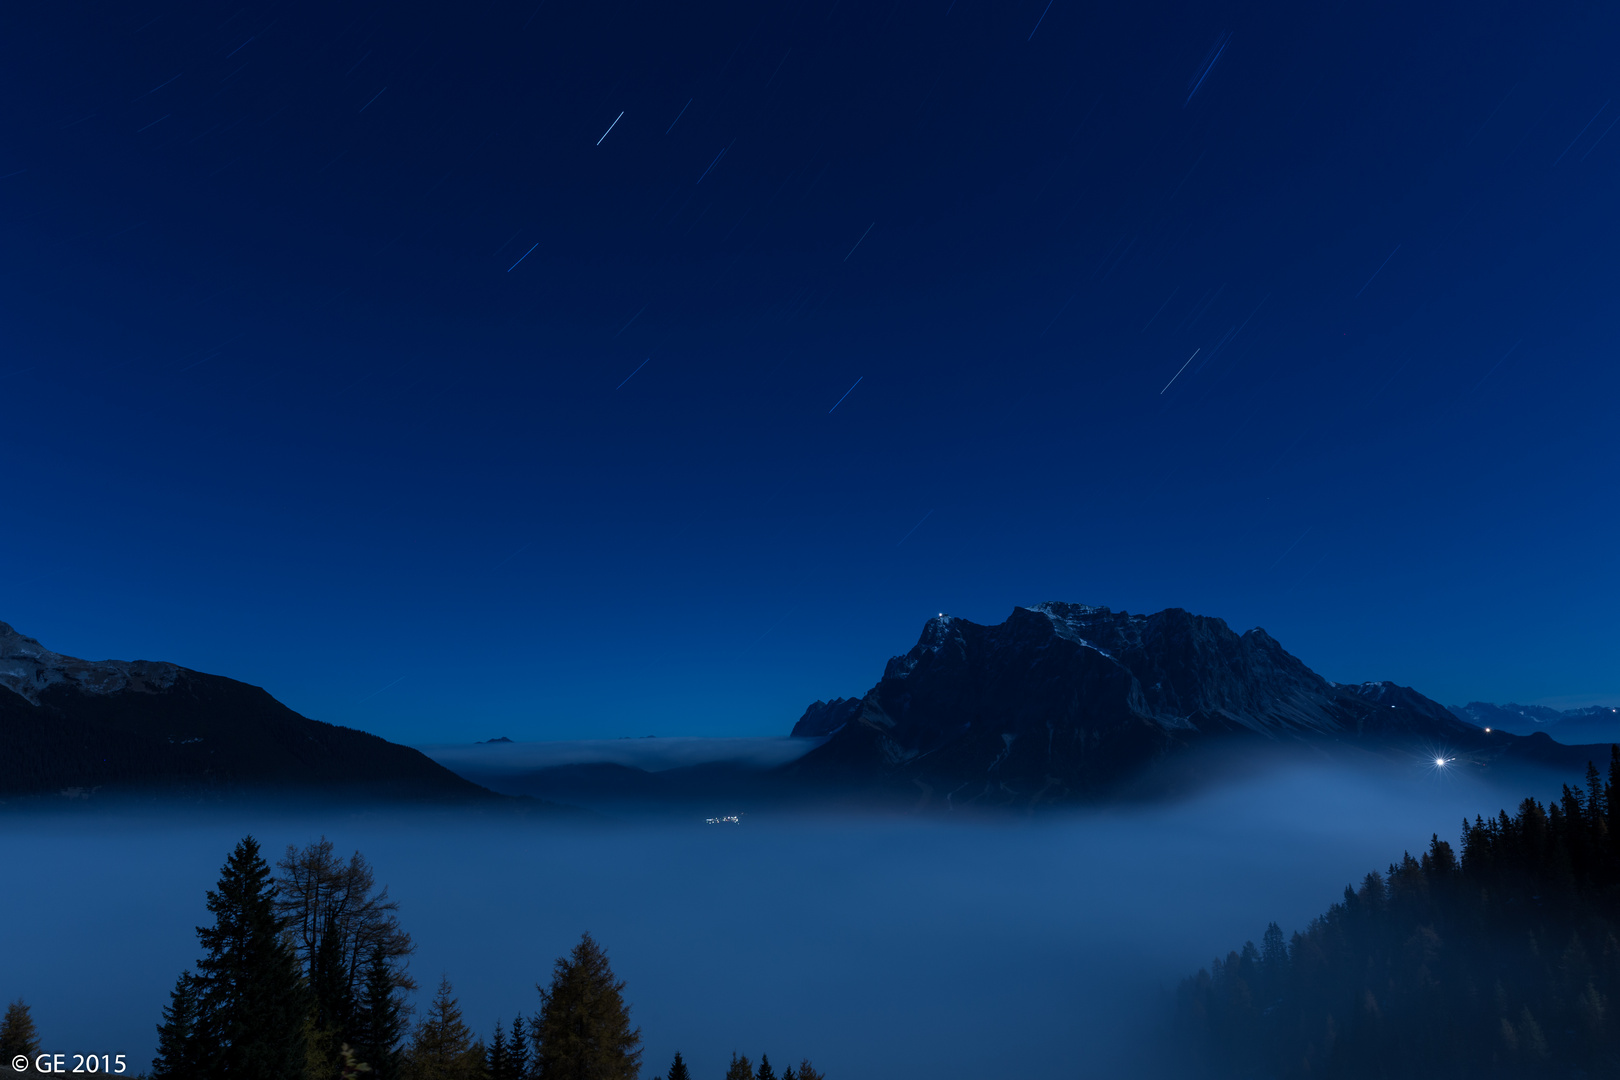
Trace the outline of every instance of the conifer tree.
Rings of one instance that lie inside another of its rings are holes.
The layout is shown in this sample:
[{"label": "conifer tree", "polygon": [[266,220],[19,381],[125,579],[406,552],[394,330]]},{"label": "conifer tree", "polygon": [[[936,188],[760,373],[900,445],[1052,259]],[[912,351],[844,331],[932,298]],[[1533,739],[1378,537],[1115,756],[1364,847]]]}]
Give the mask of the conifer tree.
[{"label": "conifer tree", "polygon": [[797,1080],[792,1065],[786,1066],[781,1080]]},{"label": "conifer tree", "polygon": [[505,1033],[501,1023],[498,1019],[486,1055],[485,1070],[490,1080],[517,1080],[511,1074]]},{"label": "conifer tree", "polygon": [[541,1012],[530,1027],[536,1046],[534,1070],[538,1080],[636,1080],[641,1055],[639,1029],[631,1030],[629,1012],[622,996],[624,983],[615,981],[606,954],[587,932],[569,956],[556,960],[551,987],[540,989]]},{"label": "conifer tree", "polygon": [[529,1034],[522,1014],[518,1012],[513,1021],[507,1051],[510,1071],[514,1080],[530,1080]]},{"label": "conifer tree", "polygon": [[346,861],[336,856],[332,842],[324,838],[301,849],[289,846],[279,865],[276,911],[287,923],[286,933],[313,998],[308,1057],[312,1080],[335,1078],[342,1066],[341,1047],[346,1042],[363,1055],[369,1040],[362,1030],[368,1019],[361,1015],[377,953],[382,953],[395,989],[402,992],[416,989],[404,966],[415,945],[397,922],[398,903],[388,899],[386,887],[377,888],[371,868],[357,851]]},{"label": "conifer tree", "polygon": [[745,1056],[739,1056],[733,1051],[730,1064],[724,1080],[755,1080],[754,1074],[750,1060]]},{"label": "conifer tree", "polygon": [[482,1080],[485,1051],[482,1045],[474,1041],[470,1030],[465,1023],[450,981],[445,976],[441,982],[427,1013],[414,1032],[411,1045],[405,1054],[404,1080]]},{"label": "conifer tree", "polygon": [[806,1058],[801,1060],[798,1073],[798,1080],[825,1080],[824,1074],[815,1070],[810,1061]]},{"label": "conifer tree", "polygon": [[197,979],[190,971],[181,974],[171,995],[171,1003],[163,1009],[163,1022],[158,1025],[158,1050],[152,1064],[152,1080],[187,1080],[204,1075],[207,1064],[207,1049],[199,1031],[201,1021]]},{"label": "conifer tree", "polygon": [[324,1029],[334,1031],[347,1031],[353,1019],[354,990],[351,986],[342,937],[338,931],[338,921],[335,912],[326,921],[326,929],[321,938],[317,952],[310,965],[309,981],[314,998],[314,1012],[318,1025]]},{"label": "conifer tree", "polygon": [[666,1080],[690,1080],[690,1073],[679,1051],[677,1051],[668,1072]]},{"label": "conifer tree", "polygon": [[367,965],[361,1000],[356,1010],[354,1022],[354,1052],[360,1061],[370,1065],[369,1080],[401,1080],[401,1058],[400,1043],[404,1033],[405,1005],[399,1000],[397,984],[386,953],[382,948],[375,946]]},{"label": "conifer tree", "polygon": [[[284,917],[303,971],[314,983],[317,960],[326,944],[332,962],[340,966],[349,999],[359,999],[369,963],[377,947],[382,948],[401,990],[417,989],[403,967],[415,948],[410,936],[400,928],[397,917],[398,903],[389,899],[386,886],[377,888],[373,871],[360,852],[354,852],[346,862],[336,856],[332,842],[324,837],[300,850],[290,845],[277,865],[281,873],[278,881],[277,912]],[[326,939],[335,934],[337,942],[328,943]],[[335,969],[326,977],[336,979]]]},{"label": "conifer tree", "polygon": [[343,1066],[343,1048],[353,1036],[354,1000],[341,936],[337,930],[337,919],[334,911],[327,916],[325,933],[320,939],[318,949],[309,966],[308,981],[312,999],[308,1030],[309,1080],[336,1080]]},{"label": "conifer tree", "polygon": [[198,1041],[209,1062],[200,1077],[222,1076],[237,1080],[302,1080],[306,1067],[306,1029],[308,999],[294,956],[281,937],[284,924],[274,911],[275,888],[257,842],[250,836],[239,842],[223,868],[217,889],[207,893],[207,908],[215,917],[214,925],[196,930],[206,955],[198,963]]},{"label": "conifer tree", "polygon": [[777,1080],[774,1071],[769,1063],[768,1056],[762,1053],[759,1066],[756,1075],[756,1080]]},{"label": "conifer tree", "polygon": [[[26,1057],[32,1062],[41,1053],[38,1035],[29,1008],[21,998],[7,1006],[4,1016],[0,1021],[0,1070],[10,1070],[14,1058],[20,1055]],[[34,1072],[31,1065],[27,1073]]]}]

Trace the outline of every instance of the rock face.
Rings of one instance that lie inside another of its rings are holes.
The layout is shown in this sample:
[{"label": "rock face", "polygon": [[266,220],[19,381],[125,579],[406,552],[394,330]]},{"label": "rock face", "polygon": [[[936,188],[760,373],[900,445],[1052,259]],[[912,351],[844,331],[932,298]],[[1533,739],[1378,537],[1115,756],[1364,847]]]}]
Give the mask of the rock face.
[{"label": "rock face", "polygon": [[1258,627],[1239,636],[1221,620],[1172,609],[1146,616],[1071,603],[1053,602],[1015,609],[1005,622],[989,627],[946,615],[928,621],[915,648],[889,661],[881,681],[858,702],[815,703],[795,727],[793,734],[834,732],[828,742],[787,768],[805,780],[899,782],[946,801],[1032,804],[1091,798],[1103,794],[1144,765],[1181,747],[1218,737],[1244,736],[1266,740],[1338,740],[1420,736],[1474,744],[1482,734],[1427,697],[1391,683],[1337,685],[1318,676]]},{"label": "rock face", "polygon": [[801,718],[795,724],[790,733],[792,737],[817,737],[832,734],[861,713],[863,702],[858,698],[835,698],[832,702],[818,701],[809,706]]},{"label": "rock face", "polygon": [[0,798],[62,792],[183,790],[219,793],[294,789],[342,797],[472,800],[497,799],[492,793],[453,774],[417,751],[363,732],[310,720],[290,710],[261,688],[170,664],[142,661],[86,661],[56,653],[0,622]]}]

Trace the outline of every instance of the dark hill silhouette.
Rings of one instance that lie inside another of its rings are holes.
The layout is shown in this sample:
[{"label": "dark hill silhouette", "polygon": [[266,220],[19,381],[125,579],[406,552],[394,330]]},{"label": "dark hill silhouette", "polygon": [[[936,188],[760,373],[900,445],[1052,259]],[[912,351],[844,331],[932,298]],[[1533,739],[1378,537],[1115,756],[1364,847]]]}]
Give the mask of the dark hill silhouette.
[{"label": "dark hill silhouette", "polygon": [[259,687],[165,663],[141,661],[86,661],[57,654],[0,622],[0,798],[61,792],[187,790],[225,794],[283,789],[336,796],[503,802],[504,798],[458,776],[417,751],[364,732],[308,719],[288,708]]}]

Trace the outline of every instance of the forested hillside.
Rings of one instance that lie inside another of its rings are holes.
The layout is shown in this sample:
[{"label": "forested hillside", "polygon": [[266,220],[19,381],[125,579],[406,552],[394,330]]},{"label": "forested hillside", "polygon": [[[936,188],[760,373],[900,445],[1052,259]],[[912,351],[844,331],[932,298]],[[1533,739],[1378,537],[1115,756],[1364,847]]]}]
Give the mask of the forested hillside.
[{"label": "forested hillside", "polygon": [[1584,792],[1565,785],[1561,799],[1547,806],[1526,798],[1515,814],[1464,822],[1459,859],[1450,844],[1436,836],[1420,859],[1406,854],[1383,875],[1375,872],[1289,941],[1273,922],[1258,949],[1251,942],[1181,985],[1178,1017],[1216,1075],[1236,1077],[1518,1078],[1620,1075],[1620,1018],[1614,1014],[1620,975],[1620,747],[1614,747],[1606,780],[1590,765]]}]

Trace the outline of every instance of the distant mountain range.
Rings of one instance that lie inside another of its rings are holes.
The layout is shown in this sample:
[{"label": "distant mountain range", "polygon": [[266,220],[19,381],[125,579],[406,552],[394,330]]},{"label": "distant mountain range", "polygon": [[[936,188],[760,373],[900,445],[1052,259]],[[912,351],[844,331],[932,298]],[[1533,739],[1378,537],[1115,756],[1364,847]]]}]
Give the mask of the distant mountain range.
[{"label": "distant mountain range", "polygon": [[1607,758],[1607,747],[1563,743],[1620,741],[1620,713],[1474,704],[1449,710],[1414,690],[1383,681],[1343,686],[1321,678],[1258,627],[1238,635],[1224,621],[1174,608],[1143,616],[1078,604],[1051,602],[1016,608],[1003,623],[988,626],[943,614],[928,621],[915,648],[889,661],[879,682],[862,697],[818,701],[807,708],[787,740],[743,740],[722,754],[694,739],[615,742],[611,752],[545,749],[506,740],[421,751],[298,715],[259,687],[157,661],[89,661],[63,656],[0,622],[0,800],[36,795],[174,791],[220,794],[280,791],[338,797],[500,802],[498,791],[592,805],[640,802],[726,809],[722,802],[879,796],[942,806],[1032,807],[1109,799],[1152,773],[1171,789],[1184,751],[1219,745],[1244,754],[1284,746],[1450,756],[1480,765],[1519,762],[1578,772],[1589,758]]},{"label": "distant mountain range", "polygon": [[1459,718],[1483,728],[1523,735],[1542,732],[1558,742],[1571,745],[1587,743],[1620,742],[1620,709],[1608,706],[1595,706],[1566,710],[1557,710],[1544,706],[1522,705],[1513,703],[1498,705],[1479,702],[1472,702],[1463,706],[1451,706],[1450,711]]},{"label": "distant mountain range", "polygon": [[821,785],[875,785],[906,789],[943,804],[1033,805],[1095,799],[1186,749],[1219,744],[1348,745],[1379,751],[1394,749],[1460,755],[1482,763],[1503,758],[1558,767],[1583,768],[1589,750],[1570,751],[1541,735],[1522,737],[1468,721],[1414,690],[1387,682],[1338,685],[1314,673],[1259,627],[1237,635],[1223,620],[1172,608],[1146,616],[1073,603],[1051,602],[1016,608],[1002,624],[987,626],[943,614],[928,621],[915,648],[888,662],[881,680],[861,698],[815,702],[793,728],[794,735],[827,737],[825,742],[781,770],[786,778]]},{"label": "distant mountain range", "polygon": [[506,800],[440,766],[418,751],[360,731],[307,719],[286,707],[263,689],[169,663],[140,661],[87,661],[56,653],[0,622],[0,799],[49,794],[76,796],[160,791],[223,794],[287,791],[336,797],[495,802]]}]

